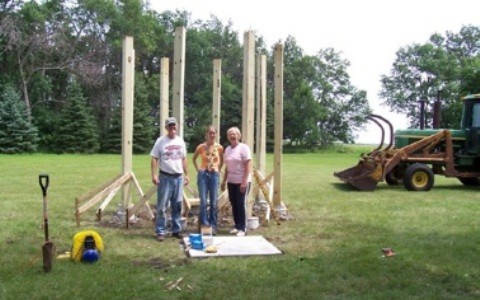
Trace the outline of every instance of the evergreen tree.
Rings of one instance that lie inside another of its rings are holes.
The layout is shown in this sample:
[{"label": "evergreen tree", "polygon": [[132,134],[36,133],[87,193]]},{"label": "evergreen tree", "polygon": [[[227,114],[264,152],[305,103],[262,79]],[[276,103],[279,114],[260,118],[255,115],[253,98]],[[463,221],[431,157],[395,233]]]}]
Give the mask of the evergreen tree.
[{"label": "evergreen tree", "polygon": [[121,145],[122,139],[121,141],[122,123],[122,115],[121,104],[119,103],[114,106],[112,116],[110,119],[109,125],[106,136],[101,142],[101,151],[106,153],[110,153],[121,154]]},{"label": "evergreen tree", "polygon": [[38,132],[40,139],[38,145],[38,151],[45,152],[55,152],[56,146],[55,146],[58,140],[58,130],[56,130],[59,126],[61,115],[52,109],[48,109],[48,107],[40,106],[36,106],[32,112],[34,117],[33,121],[38,130]]},{"label": "evergreen tree", "polygon": [[58,139],[56,143],[56,151],[59,153],[94,153],[98,151],[99,145],[98,133],[97,133],[95,120],[84,98],[80,86],[74,82],[69,85],[67,92],[67,103],[61,112],[61,118],[58,130]]},{"label": "evergreen tree", "polygon": [[0,153],[12,154],[15,153],[24,153],[35,152],[37,147],[38,136],[36,127],[28,120],[28,116],[24,104],[21,100],[19,95],[11,85],[6,85],[3,90],[0,96]]},{"label": "evergreen tree", "polygon": [[[149,91],[146,84],[145,79],[140,76],[136,76],[135,89],[134,117],[133,132],[133,153],[141,154],[149,152],[153,146],[156,127],[154,123],[154,118],[150,115],[151,108],[148,102],[149,95]],[[153,95],[156,99],[159,97]]]},{"label": "evergreen tree", "polygon": [[[157,96],[149,92],[147,81],[150,79],[144,78],[138,74],[137,74],[135,82],[135,93],[133,119],[133,142],[132,149],[133,153],[140,154],[146,153],[150,151],[155,140],[155,131],[157,127],[154,123],[154,118],[150,115],[151,108],[149,104],[149,97],[153,97],[157,98]],[[102,146],[102,151],[109,153],[121,153],[122,117],[121,112],[122,112],[120,103],[115,108],[108,132],[108,134]],[[157,77],[155,81],[159,82]]]}]

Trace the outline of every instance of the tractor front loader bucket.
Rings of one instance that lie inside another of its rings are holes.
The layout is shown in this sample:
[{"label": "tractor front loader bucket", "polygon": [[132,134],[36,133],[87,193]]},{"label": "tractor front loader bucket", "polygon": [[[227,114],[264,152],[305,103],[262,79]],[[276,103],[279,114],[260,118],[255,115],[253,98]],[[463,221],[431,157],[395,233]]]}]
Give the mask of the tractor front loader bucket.
[{"label": "tractor front loader bucket", "polygon": [[[382,181],[383,177],[383,165],[384,157],[391,148],[393,139],[393,127],[389,121],[382,117],[377,115],[372,114],[366,117],[380,127],[382,133],[381,136],[381,141],[376,149],[363,157],[356,166],[344,170],[339,172],[335,172],[334,176],[360,190],[365,191],[371,191],[375,189],[378,182]],[[381,123],[376,119],[379,119],[388,124],[390,131],[390,142],[386,148],[382,150],[384,144],[385,130]]]},{"label": "tractor front loader bucket", "polygon": [[355,166],[347,169],[340,172],[335,172],[334,175],[343,181],[362,191],[371,191],[375,189],[377,184],[382,178],[382,165],[374,160],[362,160]]}]

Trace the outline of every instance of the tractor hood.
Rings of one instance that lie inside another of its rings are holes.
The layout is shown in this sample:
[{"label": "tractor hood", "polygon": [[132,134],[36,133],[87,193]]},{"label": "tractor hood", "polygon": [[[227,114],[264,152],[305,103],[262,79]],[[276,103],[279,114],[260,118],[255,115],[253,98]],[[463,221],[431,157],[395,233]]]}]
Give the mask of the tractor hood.
[{"label": "tractor hood", "polygon": [[[433,135],[445,129],[422,129],[424,130],[416,129],[404,129],[400,130],[395,130],[395,148],[401,148],[412,143],[413,141],[421,139],[425,137]],[[452,140],[466,140],[465,130],[449,130],[451,134]]]}]

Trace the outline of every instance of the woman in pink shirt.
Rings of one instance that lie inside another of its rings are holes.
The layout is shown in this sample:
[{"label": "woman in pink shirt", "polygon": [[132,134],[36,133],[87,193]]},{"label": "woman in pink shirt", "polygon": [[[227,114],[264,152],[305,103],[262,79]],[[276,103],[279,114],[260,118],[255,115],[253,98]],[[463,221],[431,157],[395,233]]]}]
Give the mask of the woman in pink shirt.
[{"label": "woman in pink shirt", "polygon": [[226,183],[228,183],[228,193],[230,202],[232,206],[232,210],[235,224],[235,228],[229,232],[238,236],[244,236],[246,232],[246,201],[251,183],[251,173],[252,169],[251,162],[251,152],[249,146],[240,142],[241,136],[240,130],[236,127],[231,127],[227,132],[227,138],[231,144],[225,149],[224,156],[224,162],[226,166],[225,172],[221,186],[222,191],[224,191]]}]

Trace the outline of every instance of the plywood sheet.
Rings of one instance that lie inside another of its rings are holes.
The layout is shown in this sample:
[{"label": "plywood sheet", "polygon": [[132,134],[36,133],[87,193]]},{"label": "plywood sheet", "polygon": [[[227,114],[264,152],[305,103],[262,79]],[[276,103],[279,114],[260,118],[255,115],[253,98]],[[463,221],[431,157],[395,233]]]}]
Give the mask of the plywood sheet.
[{"label": "plywood sheet", "polygon": [[184,245],[186,245],[185,251],[187,256],[196,258],[203,257],[216,257],[239,256],[271,255],[277,255],[283,253],[263,237],[258,235],[254,235],[250,236],[245,236],[241,237],[233,236],[213,236],[213,244],[217,249],[217,253],[207,253],[203,250],[192,249],[189,245],[189,237],[184,237]]}]

